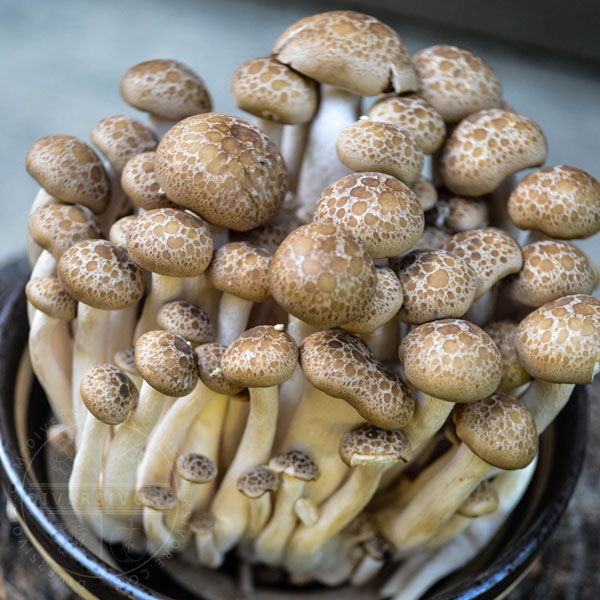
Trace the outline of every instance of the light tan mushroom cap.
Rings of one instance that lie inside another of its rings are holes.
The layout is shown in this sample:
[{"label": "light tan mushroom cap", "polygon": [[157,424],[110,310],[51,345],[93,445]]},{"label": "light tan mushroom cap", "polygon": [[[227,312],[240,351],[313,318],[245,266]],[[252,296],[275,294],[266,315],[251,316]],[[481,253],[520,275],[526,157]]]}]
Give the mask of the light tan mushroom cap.
[{"label": "light tan mushroom cap", "polygon": [[163,486],[149,485],[151,486],[144,486],[136,491],[136,498],[137,502],[156,511],[165,512],[172,510],[177,504],[177,496],[170,488]]},{"label": "light tan mushroom cap", "polygon": [[213,251],[213,241],[207,225],[198,217],[177,209],[165,208],[151,210],[137,217],[128,230],[127,243],[128,250],[133,260],[145,269],[151,272],[173,277],[193,277],[203,273],[210,262]]},{"label": "light tan mushroom cap", "polygon": [[439,200],[436,206],[437,216],[436,226],[440,227],[443,226],[454,232],[462,232],[485,227],[489,223],[490,217],[488,204],[484,199],[478,198],[466,198],[455,196],[447,198],[443,198]]},{"label": "light tan mushroom cap", "polygon": [[500,351],[502,363],[502,378],[497,390],[509,393],[520,386],[530,381],[531,377],[520,364],[518,360],[515,345],[515,335],[517,328],[517,324],[510,321],[497,321],[486,326],[485,330],[494,342]]},{"label": "light tan mushroom cap", "polygon": [[420,177],[416,182],[411,185],[411,187],[423,211],[427,211],[433,208],[436,204],[438,200],[438,194],[436,189],[432,182],[427,179]]},{"label": "light tan mushroom cap", "polygon": [[105,310],[116,310],[135,305],[141,298],[144,292],[144,273],[130,258],[126,251],[105,240],[87,240],[74,245],[65,252],[57,263],[57,274],[62,284],[68,292],[77,300],[93,307]]},{"label": "light tan mushroom cap", "polygon": [[347,322],[358,317],[364,310],[376,288],[376,271],[372,260],[363,246],[346,230],[327,224],[314,223],[300,227],[287,236],[274,255],[269,270],[269,282],[272,296],[285,311],[316,327],[328,327]]},{"label": "light tan mushroom cap", "polygon": [[498,493],[491,483],[487,480],[480,483],[458,508],[457,513],[463,516],[474,518],[495,512],[498,508],[499,504],[499,498]]},{"label": "light tan mushroom cap", "polygon": [[269,468],[262,465],[249,468],[241,474],[237,481],[237,489],[243,494],[251,499],[255,499],[260,497],[269,491],[276,491],[279,482],[277,475]]},{"label": "light tan mushroom cap", "polygon": [[282,205],[288,185],[288,175],[284,161],[277,147],[270,138],[254,125],[240,118],[216,113],[188,117],[170,129],[160,142],[155,157],[156,176],[170,200],[199,214],[212,224],[242,231],[257,227],[271,220]]},{"label": "light tan mushroom cap", "polygon": [[494,190],[504,179],[525,168],[539,166],[545,161],[547,150],[547,142],[541,129],[534,121],[518,114],[498,109],[492,109],[475,113],[461,121],[449,138],[442,152],[440,167],[440,176],[445,186],[454,194],[469,196],[481,196]]},{"label": "light tan mushroom cap", "polygon": [[202,536],[211,534],[217,523],[216,519],[210,511],[195,511],[193,514],[189,524],[190,529],[195,535]]},{"label": "light tan mushroom cap", "polygon": [[74,460],[76,453],[73,437],[73,433],[70,427],[61,423],[56,424],[50,424],[46,433],[46,439],[52,450],[57,452],[63,455],[70,460]]},{"label": "light tan mushroom cap", "polygon": [[28,173],[52,196],[58,200],[70,204],[83,204],[95,213],[101,213],[106,207],[109,200],[110,187],[108,178],[99,158],[88,145],[72,136],[60,135],[53,135],[41,139],[35,142],[27,153],[26,166]]},{"label": "light tan mushroom cap", "polygon": [[418,81],[408,52],[395,32],[373,17],[350,11],[332,11],[303,18],[287,28],[275,42],[272,52],[277,60],[318,81],[364,96],[373,96],[386,91],[404,92],[417,90]]},{"label": "light tan mushroom cap", "polygon": [[457,405],[453,412],[457,435],[476,454],[487,463],[500,469],[511,470],[524,468],[536,457],[538,449],[538,435],[533,417],[520,401],[502,392],[497,392],[475,403]]},{"label": "light tan mushroom cap", "polygon": [[162,306],[157,315],[157,324],[162,328],[184,338],[192,344],[204,344],[212,341],[214,337],[213,329],[208,314],[204,310],[189,302],[181,300],[166,303]]},{"label": "light tan mushroom cap", "polygon": [[480,328],[467,321],[456,319],[446,319],[421,325],[412,330],[402,341],[399,348],[399,357],[404,367],[405,376],[411,384],[425,393],[443,400],[459,403],[469,403],[478,401],[488,396],[498,388],[502,374],[502,365],[500,352],[489,335]]},{"label": "light tan mushroom cap", "polygon": [[206,343],[195,348],[198,361],[199,376],[203,383],[210,389],[219,394],[226,396],[234,396],[242,392],[244,386],[237,385],[225,377],[222,366],[222,359],[227,347],[221,344],[215,343]]},{"label": "light tan mushroom cap", "polygon": [[174,60],[164,59],[157,59],[140,63],[132,67],[126,72],[121,81],[120,88],[121,95],[126,102],[138,109],[166,119],[178,121],[192,115],[211,111],[211,99],[203,81],[196,73],[181,63]]},{"label": "light tan mushroom cap", "polygon": [[381,258],[395,256],[409,250],[422,235],[424,224],[423,211],[413,191],[394,177],[382,173],[368,172],[351,174],[333,183],[322,192],[315,206],[313,214],[313,222],[326,223],[345,228],[360,240],[373,258]]},{"label": "light tan mushroom cap", "polygon": [[276,222],[272,221],[257,228],[243,232],[239,232],[234,230],[229,230],[229,240],[232,242],[246,242],[254,246],[262,248],[273,254],[287,235],[288,231],[284,226]]},{"label": "light tan mushroom cap", "polygon": [[76,318],[77,310],[77,302],[64,288],[57,277],[48,276],[31,278],[27,284],[25,290],[27,298],[35,308],[53,318],[70,320]]},{"label": "light tan mushroom cap", "polygon": [[366,420],[383,429],[398,429],[407,424],[412,417],[414,410],[414,402],[411,392],[401,379],[389,371],[378,361],[365,343],[357,336],[339,329],[330,329],[312,334],[304,339],[300,349],[300,364],[306,377],[312,385],[327,394],[345,400]]},{"label": "light tan mushroom cap", "polygon": [[528,373],[537,378],[551,382],[584,384],[591,383],[600,365],[600,300],[583,294],[564,297],[544,305],[528,315],[518,326],[516,334],[516,348],[519,361]]},{"label": "light tan mushroom cap", "polygon": [[600,230],[600,183],[593,177],[584,171],[570,166],[559,165],[539,170],[526,177],[512,192],[508,201],[508,213],[515,225],[522,229],[532,229],[541,231],[549,236],[562,239],[569,239],[589,237]]},{"label": "light tan mushroom cap", "polygon": [[320,477],[320,471],[318,465],[304,452],[297,450],[291,450],[273,457],[269,462],[269,468],[276,473],[283,473],[291,477],[305,481],[313,481]]},{"label": "light tan mushroom cap", "polygon": [[424,155],[417,141],[406,131],[395,125],[387,123],[365,120],[361,120],[344,128],[339,135],[336,143],[337,155],[340,161],[346,166],[356,172],[380,172],[389,174],[409,185],[413,183],[419,178],[424,165]]},{"label": "light tan mushroom cap", "polygon": [[137,217],[133,215],[129,215],[124,217],[123,217],[114,222],[110,228],[109,235],[109,240],[114,244],[126,250],[127,248],[127,235],[130,227]]},{"label": "light tan mushroom cap", "polygon": [[196,453],[188,453],[179,456],[176,462],[176,468],[178,475],[184,479],[193,483],[208,483],[216,478],[218,471],[215,462],[207,456]]},{"label": "light tan mushroom cap", "polygon": [[426,225],[424,229],[423,234],[415,244],[411,250],[437,250],[442,249],[447,240],[450,238],[450,235],[444,231],[431,226]]},{"label": "light tan mushroom cap", "polygon": [[134,346],[128,346],[117,351],[114,356],[114,364],[127,374],[129,375],[140,376],[135,365],[134,352]]},{"label": "light tan mushroom cap", "polygon": [[401,321],[412,324],[418,324],[438,319],[462,316],[470,307],[474,301],[478,283],[478,278],[476,273],[465,260],[446,250],[414,250],[398,258],[389,259],[389,265],[396,274],[401,283],[404,302],[398,313],[398,317]]},{"label": "light tan mushroom cap", "polygon": [[155,389],[166,396],[180,397],[189,394],[194,388],[197,382],[198,374],[196,355],[184,338],[165,331],[157,331],[147,332],[136,341],[134,353],[136,368],[147,383]]},{"label": "light tan mushroom cap", "polygon": [[170,201],[162,190],[155,173],[154,162],[155,152],[145,152],[135,156],[126,162],[121,175],[121,185],[124,191],[135,205],[145,210],[150,210],[160,208],[176,208],[176,205]]},{"label": "light tan mushroom cap", "polygon": [[362,466],[367,466],[374,463],[385,464],[391,464],[399,462],[406,462],[411,458],[412,450],[406,436],[399,430],[388,430],[380,429],[370,424],[365,424],[345,434],[341,439],[339,446],[339,453],[344,463],[351,467]]},{"label": "light tan mushroom cap", "polygon": [[446,122],[454,123],[477,111],[501,106],[502,100],[501,84],[492,69],[481,58],[467,50],[450,45],[437,45],[420,51],[412,57],[420,82],[420,93],[441,115]]},{"label": "light tan mushroom cap", "polygon": [[80,390],[82,399],[86,407],[94,417],[106,424],[115,425],[123,422],[131,410],[136,407],[138,400],[138,393],[136,387],[128,376],[116,366],[108,364],[99,364],[88,370],[81,381]]}]

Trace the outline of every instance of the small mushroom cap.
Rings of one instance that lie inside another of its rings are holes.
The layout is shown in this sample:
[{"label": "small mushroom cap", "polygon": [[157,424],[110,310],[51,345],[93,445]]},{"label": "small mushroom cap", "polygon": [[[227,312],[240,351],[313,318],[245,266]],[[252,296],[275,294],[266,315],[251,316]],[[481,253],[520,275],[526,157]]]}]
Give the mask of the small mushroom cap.
[{"label": "small mushroom cap", "polygon": [[213,329],[208,314],[204,310],[189,302],[181,300],[165,303],[159,311],[157,315],[157,324],[162,328],[184,338],[192,344],[204,344],[212,341],[214,337]]},{"label": "small mushroom cap", "polygon": [[144,273],[130,258],[126,251],[105,240],[87,240],[74,245],[65,252],[58,262],[57,269],[58,276],[65,289],[77,300],[93,307],[105,310],[116,310],[135,305],[141,298],[144,292]]},{"label": "small mushroom cap", "polygon": [[344,165],[356,172],[380,172],[389,174],[409,185],[415,182],[419,177],[424,165],[424,155],[417,141],[406,131],[395,125],[387,123],[365,120],[361,120],[344,128],[339,135],[336,144],[338,158]]},{"label": "small mushroom cap", "polygon": [[411,187],[423,211],[427,211],[433,208],[438,201],[438,194],[436,189],[432,182],[427,179],[420,177],[417,181],[413,183]]},{"label": "small mushroom cap", "polygon": [[467,321],[456,319],[446,319],[423,324],[412,330],[402,341],[399,348],[399,358],[403,365],[407,380],[415,387],[432,396],[443,400],[460,403],[471,403],[486,397],[496,390],[500,382],[502,374],[502,364],[500,352],[488,334],[477,326]]},{"label": "small mushroom cap", "polygon": [[177,495],[169,487],[161,486],[152,485],[148,486],[144,486],[136,491],[136,499],[139,503],[156,511],[165,512],[172,510],[177,504]]},{"label": "small mushroom cap", "polygon": [[227,347],[221,344],[215,343],[206,343],[195,348],[198,361],[199,376],[203,383],[210,389],[219,394],[226,396],[235,396],[244,390],[244,386],[237,385],[225,377],[222,366],[222,359]]},{"label": "small mushroom cap", "polygon": [[483,228],[488,224],[490,219],[489,208],[487,202],[480,198],[466,198],[455,196],[440,199],[436,205],[435,210],[435,224],[438,228],[443,226],[454,232],[460,232]]},{"label": "small mushroom cap", "polygon": [[196,355],[184,338],[165,331],[157,331],[147,332],[137,340],[134,351],[135,363],[137,369],[147,383],[155,389],[166,396],[180,397],[189,394],[195,387],[198,377]]},{"label": "small mushroom cap", "polygon": [[498,508],[499,504],[499,499],[498,492],[490,482],[486,480],[480,483],[458,508],[457,513],[464,516],[474,518],[495,512]]},{"label": "small mushroom cap", "polygon": [[391,464],[399,462],[406,462],[411,458],[412,450],[406,436],[399,430],[388,430],[380,429],[371,424],[365,424],[345,434],[341,439],[339,446],[340,455],[344,463],[351,467],[362,466],[367,466],[374,463],[383,464]]},{"label": "small mushroom cap", "polygon": [[584,171],[570,166],[559,165],[538,170],[524,178],[510,195],[507,206],[509,215],[516,226],[522,229],[538,230],[551,237],[562,239],[587,238],[600,230],[600,183],[593,177]]},{"label": "small mushroom cap", "polygon": [[87,371],[81,382],[80,389],[82,399],[86,407],[94,417],[106,424],[115,425],[123,422],[131,410],[136,407],[138,400],[138,393],[136,387],[128,376],[116,366],[108,364],[102,364],[93,367]]},{"label": "small mushroom cap", "polygon": [[409,55],[401,40],[394,31],[373,17],[350,11],[332,11],[303,18],[287,28],[275,42],[272,53],[277,60],[320,82],[344,89],[358,95],[373,96],[386,91],[404,92],[417,90],[418,82]]},{"label": "small mushroom cap", "polygon": [[216,464],[210,457],[200,454],[194,452],[185,454],[179,456],[176,462],[176,468],[178,475],[184,479],[193,483],[203,484],[212,481],[216,478],[218,471]]},{"label": "small mushroom cap", "polygon": [[181,63],[174,60],[164,59],[156,59],[137,64],[129,69],[122,78],[120,86],[121,95],[125,101],[134,107],[162,118],[178,121],[192,115],[211,111],[211,99],[203,81],[196,73]]},{"label": "small mushroom cap", "polygon": [[109,200],[110,187],[108,178],[99,158],[87,144],[71,136],[61,135],[53,135],[41,139],[34,143],[27,154],[26,167],[29,174],[52,196],[58,200],[70,204],[82,204],[97,214],[105,209]]},{"label": "small mushroom cap", "polygon": [[485,462],[500,469],[511,470],[524,468],[534,459],[538,451],[538,435],[532,415],[519,400],[501,392],[495,392],[487,398],[474,403],[457,405],[452,413],[456,428],[456,433],[464,443]]},{"label": "small mushroom cap", "polygon": [[190,530],[196,535],[202,536],[211,534],[217,523],[216,519],[210,511],[195,511],[193,514],[189,524]]},{"label": "small mushroom cap", "polygon": [[27,284],[25,290],[27,298],[35,308],[53,318],[70,320],[76,318],[77,310],[77,302],[65,289],[57,277],[45,276],[30,279]]},{"label": "small mushroom cap", "polygon": [[276,473],[283,473],[291,477],[307,481],[312,481],[316,479],[320,476],[320,470],[316,463],[304,452],[297,450],[292,450],[280,454],[272,458],[269,462],[269,468]]},{"label": "small mushroom cap", "polygon": [[260,497],[267,492],[276,490],[279,482],[277,474],[267,467],[262,465],[249,468],[241,474],[237,481],[237,489],[243,494],[251,499],[255,499]]},{"label": "small mushroom cap", "polygon": [[232,242],[246,242],[258,247],[263,248],[273,255],[289,231],[282,225],[274,221],[270,221],[269,223],[248,231],[240,232],[233,230],[229,230],[229,240]]},{"label": "small mushroom cap", "polygon": [[499,391],[510,393],[513,390],[530,381],[531,377],[520,364],[517,357],[515,342],[515,335],[517,328],[517,324],[510,321],[497,321],[486,326],[485,330],[494,342],[500,351],[502,364],[502,378],[498,387]]},{"label": "small mushroom cap", "polygon": [[162,139],[157,149],[154,163],[157,178],[170,200],[197,213],[214,225],[243,231],[257,227],[269,221],[275,216],[282,204],[288,187],[288,176],[286,167],[278,148],[270,138],[254,125],[240,118],[216,113],[188,117],[170,129]]},{"label": "small mushroom cap", "polygon": [[454,123],[478,111],[502,106],[502,92],[501,85],[496,75],[486,62],[472,52],[455,46],[437,45],[422,50],[413,56],[413,61],[420,80],[420,93],[441,115],[446,122]]},{"label": "small mushroom cap", "polygon": [[159,183],[155,173],[154,162],[155,152],[145,152],[137,155],[128,160],[122,171],[121,178],[121,185],[124,191],[135,205],[145,210],[150,210],[160,208],[176,208],[176,205],[167,198]]},{"label": "small mushroom cap", "polygon": [[287,236],[273,256],[269,271],[269,282],[272,296],[285,311],[316,327],[330,327],[355,319],[363,312],[376,287],[376,271],[372,260],[363,246],[347,230],[327,224],[313,223],[298,228]]},{"label": "small mushroom cap", "polygon": [[580,295],[574,295],[561,298],[544,305],[531,313],[519,323],[516,334],[516,348],[519,361],[528,373],[537,378],[551,382],[584,384],[591,383],[600,363],[600,301],[592,296]]},{"label": "small mushroom cap", "polygon": [[132,224],[137,218],[135,215],[128,215],[121,218],[114,222],[110,228],[109,235],[109,240],[114,244],[126,250],[127,248],[127,237],[129,229]]},{"label": "small mushroom cap", "polygon": [[298,361],[298,348],[294,340],[287,333],[269,325],[260,325],[245,332],[234,341],[226,350],[222,358],[222,367],[225,377],[234,383],[246,387],[268,387],[278,385],[291,377]]},{"label": "small mushroom cap", "polygon": [[375,534],[360,544],[365,553],[373,559],[377,561],[384,561],[393,556],[394,550],[393,546],[379,534]]},{"label": "small mushroom cap", "polygon": [[117,351],[114,356],[114,362],[116,366],[129,375],[140,376],[135,365],[134,350],[134,346],[128,346]]},{"label": "small mushroom cap", "polygon": [[423,211],[413,191],[394,177],[382,173],[368,172],[351,174],[333,183],[322,192],[315,206],[313,214],[313,222],[326,223],[345,228],[360,240],[373,258],[381,258],[393,256],[407,252],[422,235],[424,224]]},{"label": "small mushroom cap", "polygon": [[424,229],[423,234],[413,247],[412,250],[437,250],[442,249],[447,240],[451,237],[449,234],[442,230],[431,226],[426,225]]},{"label": "small mushroom cap", "polygon": [[203,273],[210,262],[213,251],[213,241],[207,225],[197,216],[175,209],[165,208],[151,210],[137,217],[128,230],[127,243],[128,250],[133,260],[145,269],[152,272],[173,277],[193,277]]},{"label": "small mushroom cap", "polygon": [[545,161],[547,152],[547,143],[541,128],[532,120],[518,114],[498,109],[491,109],[475,113],[461,121],[450,136],[442,152],[440,167],[440,176],[445,186],[454,194],[468,196],[480,196],[491,192],[506,178],[528,167],[540,166]]},{"label": "small mushroom cap", "polygon": [[433,154],[440,148],[444,141],[446,133],[446,127],[442,117],[425,99],[413,94],[403,96],[387,97],[375,103],[368,112],[368,116],[371,120],[390,123],[403,129],[413,136],[424,154],[429,155]]},{"label": "small mushroom cap", "polygon": [[53,450],[72,460],[75,458],[76,452],[73,437],[73,433],[70,427],[64,424],[60,423],[58,424],[53,424],[49,426],[46,435],[48,443]]},{"label": "small mushroom cap", "polygon": [[271,297],[268,278],[268,272],[272,256],[266,249],[254,246],[247,242],[230,242],[217,249],[206,272],[206,276],[216,289],[233,295],[249,302],[264,302]]},{"label": "small mushroom cap", "polygon": [[300,349],[300,363],[306,377],[312,385],[327,394],[345,400],[366,420],[383,429],[398,429],[407,424],[412,417],[414,410],[414,402],[411,392],[401,379],[387,370],[377,360],[366,344],[357,336],[338,329],[330,329],[312,334],[304,339]]},{"label": "small mushroom cap", "polygon": [[462,316],[470,307],[475,299],[478,283],[477,275],[468,262],[453,253],[443,250],[414,250],[409,253],[388,261],[401,283],[404,301],[398,313],[398,317],[401,321],[412,324],[418,324],[438,319]]}]

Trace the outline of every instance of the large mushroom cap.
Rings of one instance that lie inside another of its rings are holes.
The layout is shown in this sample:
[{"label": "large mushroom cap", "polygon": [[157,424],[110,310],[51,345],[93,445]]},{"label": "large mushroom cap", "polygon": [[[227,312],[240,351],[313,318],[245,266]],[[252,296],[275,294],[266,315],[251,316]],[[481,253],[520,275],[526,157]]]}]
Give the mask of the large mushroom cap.
[{"label": "large mushroom cap", "polygon": [[390,464],[398,462],[407,462],[410,458],[412,450],[406,436],[399,430],[388,430],[380,429],[370,424],[366,424],[345,434],[341,439],[339,446],[340,457],[347,465],[353,467],[375,463],[384,464]]},{"label": "large mushroom cap", "polygon": [[181,300],[165,303],[159,311],[157,315],[157,324],[162,328],[184,338],[192,344],[204,344],[213,340],[214,335],[208,314],[204,310],[189,302]]},{"label": "large mushroom cap", "polygon": [[237,489],[246,496],[253,499],[259,498],[267,492],[276,490],[278,486],[278,477],[271,469],[262,465],[249,468],[241,474],[237,481]]},{"label": "large mushroom cap", "polygon": [[199,375],[203,383],[210,389],[219,394],[227,396],[234,396],[240,393],[244,388],[244,386],[235,384],[224,376],[222,365],[222,359],[227,347],[221,344],[215,343],[207,343],[196,347],[195,351],[197,356]]},{"label": "large mushroom cap", "polygon": [[516,340],[515,335],[517,328],[517,323],[509,321],[497,321],[486,326],[485,330],[496,345],[500,351],[502,363],[502,378],[498,387],[499,391],[509,392],[528,382],[531,378],[518,361],[515,344]]},{"label": "large mushroom cap", "polygon": [[48,276],[31,278],[27,284],[25,290],[27,298],[34,307],[53,318],[72,320],[76,317],[77,309],[77,302],[65,289],[57,277]]},{"label": "large mushroom cap", "polygon": [[273,457],[269,462],[269,468],[276,473],[284,473],[290,477],[306,481],[312,481],[316,479],[320,476],[320,471],[318,466],[306,453],[299,450],[291,450]]},{"label": "large mushroom cap", "polygon": [[178,475],[184,479],[193,483],[207,483],[215,479],[218,471],[215,463],[210,457],[196,453],[189,453],[179,456],[176,462],[176,468]]},{"label": "large mushroom cap", "polygon": [[159,183],[155,173],[154,162],[155,152],[143,152],[128,160],[123,169],[121,176],[121,184],[124,191],[135,205],[145,210],[150,210],[160,208],[176,208],[176,205],[167,198]]}]

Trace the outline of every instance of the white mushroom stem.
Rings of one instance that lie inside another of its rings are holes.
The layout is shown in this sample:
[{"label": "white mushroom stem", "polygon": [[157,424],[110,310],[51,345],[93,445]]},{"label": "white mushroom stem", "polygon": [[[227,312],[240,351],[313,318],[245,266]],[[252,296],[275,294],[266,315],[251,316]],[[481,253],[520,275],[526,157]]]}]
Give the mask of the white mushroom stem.
[{"label": "white mushroom stem", "polygon": [[179,299],[183,295],[184,278],[173,277],[152,273],[151,288],[146,298],[141,315],[135,330],[134,342],[143,334],[159,328],[156,322],[157,315],[162,305],[168,302]]},{"label": "white mushroom stem", "polygon": [[248,525],[244,534],[244,539],[251,540],[255,539],[257,536],[263,529],[271,515],[272,509],[272,504],[271,493],[268,491],[258,498],[249,499],[249,518]]},{"label": "white mushroom stem", "polygon": [[[30,279],[34,279],[40,277],[56,276],[56,271],[57,261],[50,252],[43,249],[32,271]],[[33,323],[33,319],[37,310],[28,300],[27,305],[28,320],[30,325]]]},{"label": "white mushroom stem", "polygon": [[161,139],[169,129],[175,125],[177,121],[157,116],[158,115],[148,114],[148,122],[149,126],[156,135],[157,139]]},{"label": "white mushroom stem", "polygon": [[218,548],[214,538],[213,532],[202,534],[196,534],[195,539],[195,545],[198,558],[200,564],[209,568],[216,569],[222,564],[223,556]]},{"label": "white mushroom stem", "polygon": [[247,329],[247,323],[253,303],[226,292],[223,292],[219,305],[218,322],[218,342],[223,345],[228,346],[242,334]]},{"label": "white mushroom stem", "polygon": [[302,497],[294,503],[294,513],[302,524],[309,526],[315,524],[319,517],[319,509],[315,502],[308,498]]},{"label": "white mushroom stem", "polygon": [[258,127],[280,148],[281,144],[283,130],[283,126],[281,123],[271,120],[255,116],[253,120]]},{"label": "white mushroom stem", "polygon": [[249,411],[249,403],[246,399],[242,399],[235,397],[229,397],[227,405],[227,410],[223,427],[223,431],[221,439],[220,458],[218,462],[225,470],[229,467],[233,460],[242,437],[247,420]]},{"label": "white mushroom stem", "polygon": [[371,333],[361,335],[361,337],[369,347],[379,362],[395,361],[396,357],[399,340],[399,328],[396,319],[392,319],[385,324],[379,327]]},{"label": "white mushroom stem", "polygon": [[[553,421],[567,403],[571,395],[574,388],[574,384],[562,384],[552,383],[539,379],[534,379],[527,390],[520,399],[525,406],[532,414],[539,434],[541,435],[545,430]],[[594,374],[598,372],[600,364],[599,362]]]},{"label": "white mushroom stem", "polygon": [[498,286],[493,286],[490,290],[486,291],[483,295],[474,302],[462,318],[482,327],[487,325],[492,319],[498,296]]},{"label": "white mushroom stem", "polygon": [[102,158],[102,164],[110,182],[110,198],[107,206],[105,210],[97,216],[98,222],[107,238],[111,227],[117,218],[123,207],[124,203],[128,201],[127,197],[121,186],[120,179],[120,175],[106,159]]},{"label": "white mushroom stem", "polygon": [[351,585],[356,586],[360,586],[365,585],[373,579],[381,569],[385,565],[386,561],[377,559],[367,554],[366,554],[359,563],[351,575],[350,580]]},{"label": "white mushroom stem", "polygon": [[288,170],[289,184],[288,191],[295,195],[298,183],[299,174],[305,150],[308,140],[310,128],[310,123],[298,125],[288,125],[284,127],[281,140],[280,150]]},{"label": "white mushroom stem", "polygon": [[[109,330],[107,334],[105,353],[105,362],[110,363],[114,362],[115,353],[122,348],[132,345],[133,341],[134,330],[137,322],[137,315],[138,309],[137,304],[130,307],[122,309],[110,311],[110,317]],[[141,387],[135,381],[136,377],[130,376],[136,385],[137,390]]]}]

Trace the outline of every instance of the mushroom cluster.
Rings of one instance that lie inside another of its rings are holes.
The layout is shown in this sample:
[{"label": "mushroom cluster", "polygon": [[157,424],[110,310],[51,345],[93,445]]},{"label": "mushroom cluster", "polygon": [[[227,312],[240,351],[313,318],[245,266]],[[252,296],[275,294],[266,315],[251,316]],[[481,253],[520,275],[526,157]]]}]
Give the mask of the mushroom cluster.
[{"label": "mushroom cluster", "polygon": [[[571,241],[600,231],[600,183],[580,169],[559,165],[537,170],[515,185],[514,174],[544,164],[548,144],[538,123],[506,107],[499,80],[484,60],[467,50],[443,44],[410,55],[397,34],[375,18],[349,11],[334,11],[303,18],[280,34],[269,55],[244,62],[230,82],[237,106],[253,115],[254,122],[213,111],[204,83],[191,69],[174,60],[152,60],[133,66],[120,81],[124,101],[150,115],[146,124],[122,114],[103,119],[91,131],[92,146],[68,135],[50,135],[34,143],[27,156],[26,168],[41,186],[30,215],[28,249],[33,274],[27,286],[31,361],[61,428],[61,447],[76,448],[68,495],[76,514],[93,532],[113,543],[126,540],[132,529],[142,527],[154,554],[181,553],[207,567],[218,568],[232,550],[246,565],[266,565],[286,584],[366,584],[389,562],[402,562],[381,593],[400,599],[406,574],[458,535],[476,551],[490,539],[523,494],[533,473],[539,437],[567,402],[574,385],[590,383],[600,368],[600,302],[590,295],[598,283],[598,268]],[[444,575],[450,567],[438,564],[421,585]],[[486,535],[467,536],[476,523]]]}]

